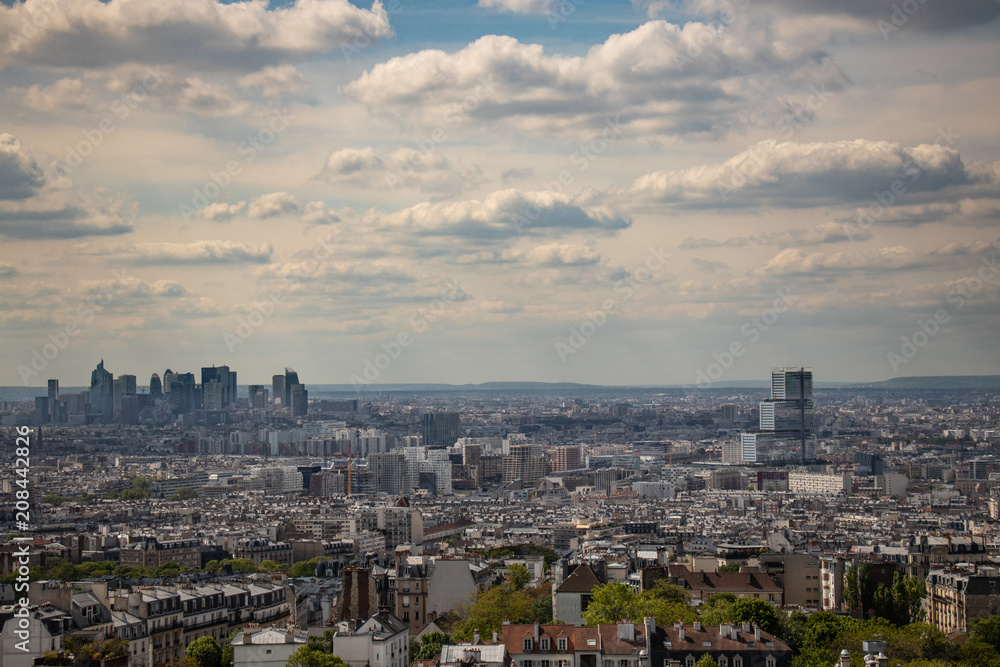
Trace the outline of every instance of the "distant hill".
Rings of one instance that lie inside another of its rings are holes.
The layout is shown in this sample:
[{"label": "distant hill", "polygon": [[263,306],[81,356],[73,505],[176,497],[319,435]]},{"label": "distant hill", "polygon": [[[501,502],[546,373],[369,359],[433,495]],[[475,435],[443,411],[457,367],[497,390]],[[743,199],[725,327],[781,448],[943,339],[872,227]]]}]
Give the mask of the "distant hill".
[{"label": "distant hill", "polygon": [[970,376],[928,376],[900,377],[878,382],[856,384],[845,386],[870,389],[905,390],[1000,390],[1000,375],[974,375]]}]

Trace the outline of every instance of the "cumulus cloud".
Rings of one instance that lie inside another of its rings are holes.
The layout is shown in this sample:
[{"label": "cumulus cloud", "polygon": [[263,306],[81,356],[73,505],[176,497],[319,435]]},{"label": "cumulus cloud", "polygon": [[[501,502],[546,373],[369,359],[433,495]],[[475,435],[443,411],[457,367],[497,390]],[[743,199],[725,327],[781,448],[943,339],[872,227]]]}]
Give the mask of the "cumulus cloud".
[{"label": "cumulus cloud", "polygon": [[675,171],[651,173],[636,179],[628,191],[629,195],[689,208],[737,208],[751,206],[808,207],[869,200],[874,200],[875,193],[890,188],[894,181],[900,181],[906,194],[935,192],[952,187],[991,183],[994,177],[984,167],[966,167],[956,150],[938,145],[901,146],[894,142],[859,140],[849,141],[804,143],[764,141],[720,164],[709,164]]},{"label": "cumulus cloud", "polygon": [[[904,12],[904,3],[893,0],[812,0],[805,2],[794,0],[755,0],[754,5],[760,8],[792,15],[846,16],[863,20],[871,25],[872,29],[878,29],[877,22],[883,21],[894,27],[904,26],[925,31],[945,31],[972,25],[986,24],[1000,17],[1000,5],[994,0],[951,0],[946,4],[923,1],[905,4],[907,8],[916,6],[916,11]],[[723,3],[718,0],[695,0],[688,5],[702,10],[713,11],[723,8]]]},{"label": "cumulus cloud", "polygon": [[222,202],[217,202],[209,204],[198,211],[198,215],[205,220],[220,222],[228,221],[240,213],[245,205],[245,201],[240,201],[234,204],[229,204]]},{"label": "cumulus cloud", "polygon": [[92,235],[114,235],[132,232],[131,220],[136,215],[137,207],[129,198],[111,193],[104,189],[88,190],[76,187],[68,177],[60,174],[54,166],[47,169],[42,168],[31,151],[11,134],[0,134],[0,234],[22,239],[75,238]]},{"label": "cumulus cloud", "polygon": [[334,210],[321,201],[313,201],[307,203],[303,208],[301,221],[307,224],[318,225],[324,225],[338,222],[342,219]]},{"label": "cumulus cloud", "polygon": [[158,297],[165,297],[169,298],[185,296],[191,294],[179,282],[171,280],[162,280],[151,282],[135,277],[127,277],[113,281],[103,280],[85,280],[78,283],[75,291],[78,296],[84,297],[96,295],[113,294],[115,298],[126,297],[143,299]]},{"label": "cumulus cloud", "polygon": [[[377,112],[394,114],[401,122],[445,128],[459,125],[469,115],[479,121],[504,121],[530,132],[606,132],[616,137],[622,132],[714,136],[765,121],[764,116],[747,115],[747,107],[759,108],[768,118],[791,110],[772,91],[790,82],[824,85],[831,91],[842,86],[844,78],[825,55],[811,46],[773,39],[766,29],[757,28],[736,33],[721,26],[690,22],[681,27],[664,21],[649,21],[629,33],[613,35],[583,56],[548,55],[539,44],[524,44],[511,37],[491,35],[482,37],[456,53],[427,50],[392,59],[371,68],[345,87],[346,94]],[[687,57],[697,47],[698,58]]]},{"label": "cumulus cloud", "polygon": [[614,232],[631,226],[631,219],[608,206],[590,206],[566,195],[549,192],[523,192],[511,189],[494,192],[484,199],[455,202],[425,202],[391,214],[373,210],[364,215],[363,223],[374,231],[395,230],[422,237],[447,236],[486,239],[501,239],[534,234],[547,229],[584,230]]},{"label": "cumulus cloud", "polygon": [[866,230],[852,227],[838,222],[828,222],[809,228],[795,228],[757,235],[734,237],[721,241],[711,239],[687,237],[680,245],[679,249],[692,250],[711,248],[738,248],[750,245],[778,245],[786,247],[796,247],[866,240],[872,238],[872,234]]},{"label": "cumulus cloud", "polygon": [[448,158],[436,152],[428,153],[405,147],[379,155],[372,147],[359,148],[346,148],[335,151],[330,154],[317,178],[332,184],[344,183],[373,190],[395,190],[399,188],[410,188],[425,192],[454,195],[482,181],[482,173],[478,166],[472,166]]},{"label": "cumulus cloud", "polygon": [[17,100],[23,108],[33,111],[46,113],[74,111],[87,109],[91,108],[93,104],[89,90],[85,87],[83,79],[69,77],[60,79],[48,86],[32,85],[26,89],[22,88],[11,88],[8,96]]},{"label": "cumulus cloud", "polygon": [[[380,2],[374,2],[370,10],[356,7],[347,0],[296,0],[288,6],[271,8],[267,2],[251,1],[228,3],[215,0],[78,0],[56,4],[47,0],[29,0],[9,6],[0,6],[0,33],[12,36],[0,43],[0,68],[16,65],[63,67],[107,67],[127,62],[155,63],[170,62],[210,67],[257,68],[283,61],[302,59],[352,45],[356,40],[375,41],[391,34],[387,12]],[[47,17],[48,23],[29,38],[21,34],[25,19],[34,15]]]},{"label": "cumulus cloud", "polygon": [[83,244],[76,246],[76,251],[80,254],[100,256],[112,256],[121,261],[133,264],[152,265],[193,265],[262,264],[270,261],[273,250],[271,244],[265,243],[258,244],[234,241],[205,240],[185,243],[161,242],[151,242],[105,246]]},{"label": "cumulus cloud", "polygon": [[522,14],[544,14],[551,13],[555,4],[559,0],[478,0],[478,6],[493,9],[500,11]]},{"label": "cumulus cloud", "polygon": [[295,213],[299,211],[299,205],[295,197],[287,192],[275,192],[263,195],[251,201],[248,207],[248,213],[249,217],[259,219],[274,217],[286,214]]},{"label": "cumulus cloud", "polygon": [[756,275],[790,277],[836,277],[855,271],[861,271],[869,273],[883,273],[920,268],[927,266],[929,262],[925,255],[903,246],[896,246],[877,249],[862,253],[841,252],[835,253],[810,253],[800,249],[787,249],[780,252],[763,266],[753,272]]},{"label": "cumulus cloud", "polygon": [[15,136],[3,132],[0,136],[0,200],[16,200],[25,199],[31,196],[44,184],[45,178],[43,170],[37,163],[33,156]]},{"label": "cumulus cloud", "polygon": [[241,77],[237,82],[241,87],[258,89],[265,96],[272,96],[300,91],[305,87],[307,80],[293,65],[283,65],[263,68],[263,69]]}]

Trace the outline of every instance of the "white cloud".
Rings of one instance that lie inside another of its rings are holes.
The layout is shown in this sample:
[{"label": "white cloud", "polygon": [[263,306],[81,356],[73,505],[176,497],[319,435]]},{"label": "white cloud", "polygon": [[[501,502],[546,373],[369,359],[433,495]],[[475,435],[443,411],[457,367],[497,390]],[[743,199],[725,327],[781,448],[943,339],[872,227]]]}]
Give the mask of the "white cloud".
[{"label": "white cloud", "polygon": [[483,177],[480,169],[446,157],[436,152],[424,152],[405,147],[379,155],[370,147],[360,149],[346,148],[331,152],[317,178],[333,184],[344,183],[368,189],[394,191],[399,188],[415,189],[424,192],[455,195],[481,182]]},{"label": "white cloud", "polygon": [[460,237],[486,239],[506,239],[523,235],[533,235],[548,229],[604,231],[614,232],[631,226],[630,218],[607,206],[590,206],[566,195],[549,192],[523,192],[511,189],[494,192],[484,199],[455,202],[425,202],[394,213],[371,210],[364,216],[363,223],[374,231],[393,230],[423,237]]},{"label": "white cloud", "polygon": [[[467,116],[481,122],[505,121],[524,131],[571,133],[649,134],[715,136],[761,122],[791,109],[774,92],[792,80],[806,88],[809,84],[826,85],[831,92],[845,81],[834,65],[811,45],[775,41],[760,26],[740,33],[692,21],[682,27],[663,21],[649,21],[629,33],[613,35],[581,56],[547,55],[539,44],[523,44],[511,37],[487,35],[453,54],[431,49],[395,58],[374,66],[344,88],[345,92],[377,113],[390,113],[402,123],[444,128],[460,126]],[[747,114],[747,108],[753,101],[767,118]],[[696,46],[699,56],[682,62]]]},{"label": "white cloud", "polygon": [[560,0],[478,0],[478,6],[508,12],[520,14],[546,14],[552,12],[554,5]]},{"label": "white cloud", "polygon": [[220,222],[228,221],[240,213],[245,205],[245,201],[240,201],[234,204],[229,204],[222,202],[211,203],[198,211],[198,215],[205,220]]},{"label": "white cloud", "polygon": [[248,208],[248,217],[260,219],[279,216],[286,214],[294,213],[299,211],[299,205],[295,197],[287,192],[275,192],[260,196],[251,201]]},{"label": "white cloud", "polygon": [[[64,67],[107,67],[127,62],[196,64],[211,68],[255,68],[285,60],[296,60],[352,45],[355,40],[378,40],[391,34],[387,13],[380,2],[375,2],[369,11],[355,6],[346,0],[297,0],[291,5],[272,9],[260,0],[228,3],[211,0],[81,0],[59,3],[46,0],[30,0],[10,6],[0,6],[0,34],[11,35],[0,43],[0,68],[21,65]],[[27,14],[47,17],[46,25],[29,36],[21,35]]]},{"label": "white cloud", "polygon": [[48,113],[82,110],[91,108],[93,104],[89,90],[84,86],[84,82],[78,78],[67,77],[58,80],[51,85],[45,86],[35,84],[26,89],[20,88],[11,88],[9,95],[12,99],[17,99],[24,108],[32,111]]},{"label": "white cloud", "polygon": [[245,75],[238,80],[238,84],[245,88],[256,88],[266,97],[301,91],[305,87],[307,80],[293,65],[282,65],[275,67],[267,67],[253,73]]},{"label": "white cloud", "polygon": [[321,201],[313,201],[307,203],[303,208],[301,219],[302,222],[315,225],[324,225],[339,222],[341,218],[338,213]]},{"label": "white cloud", "polygon": [[763,206],[807,207],[868,200],[874,201],[875,193],[889,189],[897,179],[907,193],[939,191],[946,188],[988,182],[989,174],[981,168],[966,168],[957,150],[937,145],[900,146],[897,142],[860,140],[806,143],[763,141],[723,163],[709,164],[680,170],[655,172],[636,179],[627,194],[690,208],[732,208],[750,205]]},{"label": "white cloud", "polygon": [[261,264],[270,261],[273,251],[271,244],[267,243],[256,244],[237,241],[204,240],[185,243],[161,242],[149,242],[108,246],[85,244],[78,245],[75,250],[81,254],[100,256],[112,256],[121,261],[133,264],[152,265],[190,265]]}]

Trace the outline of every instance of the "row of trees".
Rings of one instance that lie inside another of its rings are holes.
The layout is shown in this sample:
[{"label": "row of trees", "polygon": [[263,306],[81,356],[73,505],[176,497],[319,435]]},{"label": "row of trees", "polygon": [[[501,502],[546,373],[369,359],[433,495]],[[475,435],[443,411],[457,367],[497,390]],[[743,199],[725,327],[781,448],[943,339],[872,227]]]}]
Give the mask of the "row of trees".
[{"label": "row of trees", "polygon": [[887,619],[897,625],[905,625],[923,620],[922,600],[926,593],[924,581],[914,577],[903,577],[899,572],[895,573],[892,583],[888,586],[881,584],[874,586],[869,566],[865,562],[852,564],[845,573],[844,582],[844,601],[850,611],[864,619],[875,616]]}]

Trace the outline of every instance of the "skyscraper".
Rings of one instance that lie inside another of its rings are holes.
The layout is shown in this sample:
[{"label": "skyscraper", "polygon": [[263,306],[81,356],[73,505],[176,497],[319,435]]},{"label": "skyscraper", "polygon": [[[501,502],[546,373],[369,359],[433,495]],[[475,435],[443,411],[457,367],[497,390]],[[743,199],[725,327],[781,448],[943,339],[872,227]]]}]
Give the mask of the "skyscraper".
[{"label": "skyscraper", "polygon": [[207,409],[220,410],[235,403],[237,390],[236,379],[236,371],[230,371],[229,366],[221,366],[217,367],[213,365],[212,367],[203,367],[201,370],[201,384],[204,391],[208,384],[212,382],[216,382],[220,385],[219,389],[221,400],[221,407],[205,408]]},{"label": "skyscraper", "polygon": [[306,416],[308,411],[308,392],[304,385],[300,384],[293,384],[291,388],[290,396],[291,416],[294,417]]},{"label": "skyscraper", "polygon": [[58,379],[48,379],[48,408],[50,416],[50,421],[54,423],[62,421],[59,402],[59,383]]},{"label": "skyscraper", "polygon": [[266,411],[268,400],[268,391],[264,385],[249,385],[249,398],[250,406],[255,409],[265,409]]},{"label": "skyscraper", "polygon": [[811,368],[771,368],[771,397],[759,403],[759,430],[741,434],[742,457],[745,462],[756,462],[764,459],[762,452],[764,448],[770,449],[769,459],[789,458],[790,449],[798,450],[798,458],[803,464],[810,456],[810,445],[814,445],[815,421],[815,411],[812,395],[813,376]]},{"label": "skyscraper", "polygon": [[284,396],[283,405],[291,405],[292,395],[292,389],[294,385],[300,384],[297,372],[287,367],[285,368],[284,387]]},{"label": "skyscraper", "polygon": [[103,358],[92,373],[90,389],[90,395],[91,413],[102,418],[107,422],[111,422],[114,415],[114,399],[113,374],[104,369]]},{"label": "skyscraper", "polygon": [[276,374],[272,378],[272,398],[275,405],[288,405],[285,401],[285,376]]},{"label": "skyscraper", "polygon": [[163,392],[161,381],[157,373],[153,373],[150,379],[149,386],[149,393],[152,400],[162,396]]},{"label": "skyscraper", "polygon": [[431,448],[439,448],[450,447],[457,442],[459,435],[459,413],[424,413],[422,417],[422,426],[423,446]]}]

